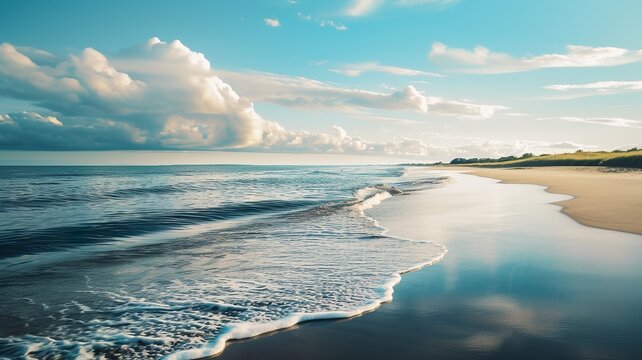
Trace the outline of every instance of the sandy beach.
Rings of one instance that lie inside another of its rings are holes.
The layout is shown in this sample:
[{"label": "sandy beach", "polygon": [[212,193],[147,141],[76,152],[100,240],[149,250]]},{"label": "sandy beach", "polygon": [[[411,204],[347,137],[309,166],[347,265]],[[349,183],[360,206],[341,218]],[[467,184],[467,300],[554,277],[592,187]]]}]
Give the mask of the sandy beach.
[{"label": "sandy beach", "polygon": [[552,193],[572,195],[574,199],[564,200],[557,203],[563,207],[562,212],[584,225],[600,228],[642,234],[642,171],[589,167],[552,167],[530,168],[508,168],[500,169],[461,167],[471,174],[498,179],[505,183],[534,184],[546,186],[548,191]]}]

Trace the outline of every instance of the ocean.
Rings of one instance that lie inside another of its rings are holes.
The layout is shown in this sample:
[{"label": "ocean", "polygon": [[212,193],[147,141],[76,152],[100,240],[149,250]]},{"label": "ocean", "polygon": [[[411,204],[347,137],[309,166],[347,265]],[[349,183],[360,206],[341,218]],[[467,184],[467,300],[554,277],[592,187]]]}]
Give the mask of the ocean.
[{"label": "ocean", "polygon": [[399,280],[400,273],[432,264],[443,257],[447,248],[436,243],[392,237],[366,212],[389,197],[410,196],[416,191],[444,185],[448,178],[435,175],[414,176],[398,166],[258,166],[222,165],[214,166],[48,167],[0,167],[0,358],[68,358],[196,358],[221,352],[227,340],[250,337],[308,320],[349,317],[372,309],[392,297],[392,288]]}]

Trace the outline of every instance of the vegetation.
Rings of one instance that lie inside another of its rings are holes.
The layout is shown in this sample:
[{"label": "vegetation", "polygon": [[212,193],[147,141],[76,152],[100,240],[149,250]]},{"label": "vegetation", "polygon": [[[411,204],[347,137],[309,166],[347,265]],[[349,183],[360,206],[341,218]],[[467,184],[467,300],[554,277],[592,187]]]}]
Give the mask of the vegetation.
[{"label": "vegetation", "polygon": [[486,167],[526,167],[549,166],[604,166],[613,167],[642,168],[642,149],[633,148],[628,150],[617,150],[610,152],[601,151],[597,152],[588,152],[580,150],[574,153],[557,154],[553,155],[547,154],[536,156],[530,153],[523,154],[521,157],[512,156],[502,157],[497,159],[485,158],[470,158],[472,159],[458,158],[454,159],[449,163],[452,165],[460,165]]}]

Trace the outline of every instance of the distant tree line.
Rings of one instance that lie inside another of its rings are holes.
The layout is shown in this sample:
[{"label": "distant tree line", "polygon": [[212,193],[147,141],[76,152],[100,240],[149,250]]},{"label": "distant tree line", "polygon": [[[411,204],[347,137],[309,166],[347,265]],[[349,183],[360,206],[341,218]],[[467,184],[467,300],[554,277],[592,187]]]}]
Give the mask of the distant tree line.
[{"label": "distant tree line", "polygon": [[[497,158],[456,158],[451,161],[450,164],[455,165],[467,164],[480,163],[498,163],[511,161],[515,160],[524,159],[535,157],[532,153],[525,153],[520,157],[512,156],[508,156]],[[636,147],[625,150],[615,150],[611,153],[623,153],[639,151],[640,149]],[[633,161],[633,159],[627,159],[623,161],[627,163]],[[622,160],[609,159],[609,161],[613,162],[617,162]],[[542,154],[538,156],[541,157],[548,156],[551,154]],[[584,153],[581,149],[576,151],[576,153]],[[582,160],[585,161],[602,161],[600,160]],[[601,152],[595,152],[598,153],[608,153],[603,151]],[[550,160],[553,161],[558,161],[556,160]]]},{"label": "distant tree line", "polygon": [[[520,157],[512,156],[508,156],[497,158],[456,158],[448,163],[454,165],[475,164],[488,164],[480,166],[489,167],[535,166],[606,166],[615,167],[642,168],[642,154],[629,154],[618,156],[602,157],[594,155],[600,154],[629,153],[642,151],[640,148],[635,147],[627,150],[600,151],[587,153],[581,150],[574,152],[579,156],[573,157],[567,157],[573,154],[561,154],[552,157],[548,154],[533,155],[532,153],[525,153]],[[398,164],[405,166],[425,166],[446,165],[440,161],[433,163],[412,163]],[[509,162],[514,160],[521,160],[514,163]],[[584,156],[586,154],[591,156]]]},{"label": "distant tree line", "polygon": [[531,153],[525,153],[520,157],[512,156],[508,156],[497,158],[468,158],[470,159],[462,158],[455,158],[449,163],[455,165],[461,164],[482,163],[488,163],[503,162],[516,160],[521,158],[522,159],[529,158],[535,156]]},{"label": "distant tree line", "polygon": [[612,151],[615,153],[630,152],[641,150],[636,147],[626,150],[616,150]]}]

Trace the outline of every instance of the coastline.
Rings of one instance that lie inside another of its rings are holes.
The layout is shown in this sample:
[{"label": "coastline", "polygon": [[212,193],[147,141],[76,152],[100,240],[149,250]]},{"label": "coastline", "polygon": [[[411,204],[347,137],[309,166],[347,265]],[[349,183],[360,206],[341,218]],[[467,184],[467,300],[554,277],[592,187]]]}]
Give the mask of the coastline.
[{"label": "coastline", "polygon": [[195,348],[172,353],[163,357],[164,360],[172,360],[209,359],[220,358],[230,344],[247,341],[288,331],[293,330],[300,326],[327,321],[344,321],[359,317],[375,311],[383,305],[392,302],[395,288],[401,281],[403,276],[432,266],[442,261],[448,252],[445,248],[443,253],[429,260],[391,274],[391,279],[383,286],[384,292],[381,297],[356,309],[345,311],[333,311],[313,313],[296,313],[279,320],[263,323],[248,324],[244,323],[233,325],[227,331],[211,341],[207,347]]},{"label": "coastline", "polygon": [[[375,311],[383,305],[392,302],[395,288],[401,281],[403,275],[419,271],[443,261],[448,251],[446,247],[433,241],[417,240],[388,234],[389,229],[380,225],[378,221],[365,213],[374,209],[393,196],[388,190],[378,192],[373,195],[359,195],[361,191],[374,189],[369,186],[356,191],[356,196],[359,202],[349,206],[379,230],[379,236],[406,243],[422,243],[433,247],[439,251],[425,259],[390,273],[390,278],[379,287],[380,296],[361,306],[344,310],[333,310],[317,312],[311,312],[293,313],[281,319],[265,322],[242,322],[225,325],[223,331],[204,346],[174,352],[164,356],[163,359],[170,360],[207,359],[220,357],[230,344],[252,340],[288,331],[307,324],[331,321],[343,321],[362,316]],[[386,244],[386,247],[397,245],[391,244]]]},{"label": "coastline", "polygon": [[641,235],[642,231],[642,177],[642,170],[625,170],[614,168],[588,167],[542,167],[520,168],[497,168],[457,167],[449,169],[458,170],[463,170],[470,174],[499,180],[503,183],[512,184],[532,184],[546,187],[546,191],[556,194],[572,195],[573,199],[563,200],[555,203],[562,206],[562,212],[581,224],[597,228],[621,231]]},{"label": "coastline", "polygon": [[[585,359],[589,353],[602,354],[612,358],[634,359],[638,353],[638,335],[642,327],[639,317],[629,315],[642,299],[642,291],[633,285],[642,280],[641,266],[635,256],[642,248],[640,236],[586,227],[559,213],[559,207],[551,204],[567,197],[543,192],[540,187],[525,185],[504,186],[491,179],[446,171],[457,180],[445,187],[390,199],[368,213],[396,237],[431,240],[449,247],[449,253],[443,261],[418,271],[406,274],[395,288],[395,299],[375,310],[350,319],[306,322],[283,330],[231,343],[216,359],[252,359],[275,358],[285,359],[424,358],[473,359],[552,358]],[[604,257],[605,246],[620,257]],[[617,335],[602,337],[604,330]],[[608,313],[599,310],[605,306],[613,310]],[[540,220],[551,226],[541,226]]]}]

